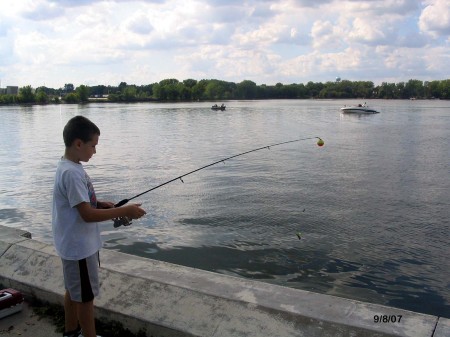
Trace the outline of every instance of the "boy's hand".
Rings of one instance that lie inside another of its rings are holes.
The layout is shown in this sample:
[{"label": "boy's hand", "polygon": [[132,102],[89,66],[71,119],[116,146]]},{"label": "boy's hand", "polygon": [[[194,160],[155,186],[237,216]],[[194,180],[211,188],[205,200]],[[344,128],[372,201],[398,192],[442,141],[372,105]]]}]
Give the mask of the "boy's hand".
[{"label": "boy's hand", "polygon": [[115,228],[122,226],[128,226],[132,224],[131,221],[133,219],[138,219],[147,213],[141,208],[141,204],[132,204],[127,206],[123,206],[123,208],[127,210],[126,211],[127,215],[119,218],[113,219]]},{"label": "boy's hand", "polygon": [[130,204],[132,205],[124,206],[127,210],[126,216],[129,218],[134,219],[138,219],[146,214],[145,210],[143,210],[140,206],[143,204]]}]

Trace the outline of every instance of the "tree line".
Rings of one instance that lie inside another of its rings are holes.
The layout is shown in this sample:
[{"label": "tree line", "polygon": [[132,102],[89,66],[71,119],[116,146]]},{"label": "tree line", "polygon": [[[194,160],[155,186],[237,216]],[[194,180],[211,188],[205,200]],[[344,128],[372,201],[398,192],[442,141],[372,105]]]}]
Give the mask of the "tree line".
[{"label": "tree line", "polygon": [[450,79],[430,81],[410,80],[406,82],[392,83],[384,82],[376,87],[372,81],[357,81],[341,80],[323,83],[310,81],[306,84],[295,84],[257,85],[254,81],[247,80],[237,83],[213,79],[205,79],[199,80],[189,79],[181,81],[174,79],[165,79],[156,83],[145,85],[130,85],[123,81],[117,86],[109,86],[101,85],[91,86],[81,85],[75,88],[73,84],[67,84],[62,88],[54,89],[43,86],[35,89],[30,86],[20,88],[18,95],[0,94],[0,104],[11,104],[34,103],[42,104],[51,103],[82,103],[94,100],[100,100],[112,102],[173,101],[199,101],[232,100],[241,99],[245,100],[278,99],[306,99],[310,98],[329,99],[351,98],[366,99],[407,99],[411,98],[424,99],[450,99]]}]

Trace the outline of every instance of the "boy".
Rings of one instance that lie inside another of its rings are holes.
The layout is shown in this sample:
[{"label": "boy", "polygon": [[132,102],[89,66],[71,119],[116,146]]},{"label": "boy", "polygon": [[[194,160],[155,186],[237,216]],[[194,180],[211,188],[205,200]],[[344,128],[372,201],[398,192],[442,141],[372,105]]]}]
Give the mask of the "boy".
[{"label": "boy", "polygon": [[64,303],[65,315],[65,332],[63,336],[72,337],[81,336],[81,329],[84,337],[96,337],[94,313],[94,298],[99,292],[98,270],[99,264],[99,251],[102,245],[99,228],[97,222],[124,217],[132,219],[138,219],[147,213],[137,203],[114,209],[114,203],[97,201],[94,189],[89,177],[84,170],[81,162],[87,162],[96,152],[100,131],[98,127],[88,119],[82,116],[76,116],[69,120],[63,131],[63,137],[65,145],[65,154],[60,160],[56,171],[53,195],[52,224],[55,247],[62,260],[65,286],[66,290]]}]

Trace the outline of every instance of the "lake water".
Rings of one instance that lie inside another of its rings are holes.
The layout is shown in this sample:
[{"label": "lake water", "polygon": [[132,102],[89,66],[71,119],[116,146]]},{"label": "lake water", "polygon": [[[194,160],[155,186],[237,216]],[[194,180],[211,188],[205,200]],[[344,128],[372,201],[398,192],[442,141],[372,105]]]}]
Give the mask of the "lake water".
[{"label": "lake water", "polygon": [[0,106],[0,224],[30,231],[35,239],[51,243],[51,195],[56,164],[63,152],[62,128],[71,117],[82,113],[102,129],[97,153],[85,167],[92,179],[99,199],[117,202],[130,197],[197,168],[227,157],[262,146],[291,140],[318,136],[324,139],[326,146],[318,147],[315,139],[282,145],[241,156],[200,171],[137,198],[149,214],[129,227],[114,229],[110,221],[101,225],[105,248],[235,276],[249,278],[291,287],[392,306],[450,318],[450,264],[449,259],[450,231],[450,101],[368,101],[380,114],[361,116],[340,114],[339,108],[356,102],[340,100],[275,100],[271,101],[228,101],[226,111],[210,111],[211,103],[50,105],[25,107]]}]

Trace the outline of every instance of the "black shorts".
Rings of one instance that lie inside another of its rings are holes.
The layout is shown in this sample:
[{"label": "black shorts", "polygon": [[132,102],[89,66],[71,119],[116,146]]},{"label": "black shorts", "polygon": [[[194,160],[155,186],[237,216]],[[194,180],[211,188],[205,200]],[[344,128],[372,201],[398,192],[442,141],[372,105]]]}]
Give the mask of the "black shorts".
[{"label": "black shorts", "polygon": [[62,259],[63,266],[64,280],[66,290],[69,292],[71,300],[77,302],[91,302],[99,293],[99,280],[98,276],[99,264],[99,253],[97,252],[89,257],[81,260],[68,260]]}]

